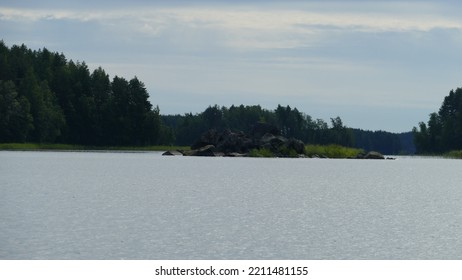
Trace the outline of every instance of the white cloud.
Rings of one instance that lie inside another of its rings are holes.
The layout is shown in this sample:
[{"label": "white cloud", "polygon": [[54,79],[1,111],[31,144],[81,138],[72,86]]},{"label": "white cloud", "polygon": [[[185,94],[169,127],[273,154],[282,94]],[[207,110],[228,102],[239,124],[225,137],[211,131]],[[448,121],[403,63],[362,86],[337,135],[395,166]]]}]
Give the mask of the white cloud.
[{"label": "white cloud", "polygon": [[[391,32],[426,32],[435,29],[455,29],[462,30],[462,20],[448,19],[425,15],[397,15],[366,13],[315,12],[284,10],[268,10],[264,11],[250,10],[191,8],[154,10],[135,13],[145,28],[141,29],[149,35],[158,36],[160,31],[169,32],[170,28],[180,25],[189,30],[197,30],[221,32],[222,36],[220,38],[226,46],[240,49],[258,49],[265,48],[269,49],[306,47],[314,44],[329,32],[366,32],[370,33]],[[132,24],[138,24],[136,20]]]},{"label": "white cloud", "polygon": [[433,14],[417,14],[412,12],[408,13],[401,11],[395,13],[371,12],[360,12],[316,11],[283,9],[285,10],[271,9],[260,10],[251,7],[243,8],[235,8],[230,6],[211,8],[202,7],[190,8],[157,8],[132,9],[100,11],[84,10],[48,10],[4,8],[0,8],[0,19],[12,21],[65,20],[88,21],[96,21],[102,24],[128,30],[150,37],[167,36],[171,33],[178,35],[179,30],[183,30],[180,36],[186,36],[184,40],[201,40],[205,38],[200,33],[216,34],[212,39],[220,40],[220,43],[231,48],[244,49],[263,49],[296,48],[309,46],[315,43],[328,33],[341,31],[378,33],[383,32],[425,32],[435,29],[455,29],[462,30],[462,20],[458,19],[441,17]]}]

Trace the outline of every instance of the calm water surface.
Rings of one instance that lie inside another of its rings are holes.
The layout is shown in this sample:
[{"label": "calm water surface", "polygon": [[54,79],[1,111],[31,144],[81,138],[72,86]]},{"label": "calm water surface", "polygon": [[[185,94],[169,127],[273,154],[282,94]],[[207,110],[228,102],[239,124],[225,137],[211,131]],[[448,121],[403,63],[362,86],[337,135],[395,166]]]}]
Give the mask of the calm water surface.
[{"label": "calm water surface", "polygon": [[462,160],[426,158],[400,158],[394,161],[354,160],[220,158],[180,157],[163,157],[158,153],[35,152],[0,152],[0,259],[462,259]]}]

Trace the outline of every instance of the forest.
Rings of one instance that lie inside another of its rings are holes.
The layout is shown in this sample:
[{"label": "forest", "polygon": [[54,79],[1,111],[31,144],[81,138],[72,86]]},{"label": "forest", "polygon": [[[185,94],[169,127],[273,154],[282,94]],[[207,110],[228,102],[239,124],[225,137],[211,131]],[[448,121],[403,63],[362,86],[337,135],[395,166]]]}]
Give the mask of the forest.
[{"label": "forest", "polygon": [[169,134],[164,132],[160,119],[159,108],[152,106],[148,99],[149,95],[143,83],[136,77],[130,80],[116,76],[111,80],[106,72],[101,68],[95,69],[91,74],[85,62],[68,61],[63,54],[53,53],[45,48],[35,52],[22,45],[9,48],[1,41],[0,46],[0,142],[17,142],[62,143],[89,145],[153,145],[168,141],[162,137]]},{"label": "forest", "polygon": [[455,91],[451,90],[448,96],[445,97],[441,106],[438,112],[434,112],[429,115],[428,123],[420,122],[418,127],[413,127],[414,140],[416,147],[417,153],[424,154],[439,154],[446,153],[450,151],[455,151],[462,150],[462,88],[457,88]]},{"label": "forest", "polygon": [[322,145],[335,144],[347,147],[359,148],[368,151],[374,150],[386,154],[411,154],[415,152],[411,132],[398,134],[382,131],[370,131],[350,128],[344,125],[340,117],[331,118],[329,123],[321,119],[315,119],[293,107],[278,105],[275,110],[267,110],[258,105],[249,106],[239,105],[241,106],[222,107],[216,106],[210,106],[203,112],[199,114],[171,115],[161,116],[163,123],[173,131],[176,145],[190,145],[205,131],[209,129],[225,129],[238,130],[249,134],[253,125],[257,122],[264,122],[274,125],[279,128],[283,137],[299,139],[308,144],[318,144]]},{"label": "forest", "polygon": [[319,119],[315,119],[294,107],[278,105],[274,110],[265,109],[258,105],[243,105],[226,107],[210,106],[200,113],[186,113],[182,115],[161,115],[159,107],[151,105],[150,98],[144,83],[135,77],[129,80],[116,76],[112,78],[100,67],[91,71],[85,63],[67,60],[64,54],[50,51],[45,48],[38,50],[31,50],[24,45],[8,47],[4,42],[0,40],[0,143],[52,143],[75,144],[91,146],[137,146],[160,145],[191,145],[202,133],[212,128],[220,130],[229,129],[247,132],[257,122],[265,122],[277,126],[283,136],[297,138],[308,144],[332,144],[378,151],[386,154],[413,153],[412,133],[397,134],[381,131],[368,131],[350,128],[344,125],[340,117],[331,118],[329,122]]}]

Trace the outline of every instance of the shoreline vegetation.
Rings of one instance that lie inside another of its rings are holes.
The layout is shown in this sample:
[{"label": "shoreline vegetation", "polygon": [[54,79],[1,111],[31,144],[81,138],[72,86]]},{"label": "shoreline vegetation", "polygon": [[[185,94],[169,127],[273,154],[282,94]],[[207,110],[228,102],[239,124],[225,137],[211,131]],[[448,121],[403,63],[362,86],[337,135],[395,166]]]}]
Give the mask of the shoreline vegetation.
[{"label": "shoreline vegetation", "polygon": [[[173,151],[177,151],[186,152],[192,149],[188,146],[90,146],[66,144],[29,143],[0,143],[0,151],[122,151],[145,152],[156,151],[160,152]],[[305,145],[304,155],[309,158],[353,158],[364,151],[360,149],[345,147],[338,145]],[[264,149],[254,149],[246,156],[251,157],[277,157],[270,150]],[[295,153],[292,157],[296,157]]]},{"label": "shoreline vegetation", "polygon": [[191,148],[187,146],[167,146],[163,145],[149,146],[88,146],[82,145],[64,144],[60,144],[52,143],[54,144],[44,143],[0,143],[0,151],[134,151],[134,152],[138,151],[143,152],[156,151],[161,152],[169,150],[188,150]]},{"label": "shoreline vegetation", "polygon": [[462,150],[454,150],[443,154],[443,157],[455,159],[462,159]]},{"label": "shoreline vegetation", "polygon": [[[192,149],[188,146],[168,146],[164,145],[152,146],[90,146],[66,144],[31,143],[30,143],[0,143],[0,151],[107,151],[146,152],[189,151]],[[341,146],[339,145],[318,145],[306,144],[304,150],[304,155],[308,158],[326,158],[339,159],[354,158],[361,153],[364,153],[364,150],[355,148]],[[248,155],[248,157],[259,157],[266,158],[275,157],[275,155],[270,151],[266,149],[253,149]],[[432,154],[427,156],[441,157],[455,159],[462,159],[462,150],[456,150],[441,154]]]},{"label": "shoreline vegetation", "polygon": [[174,150],[169,150],[162,154],[165,156],[196,156],[219,157],[249,157],[272,158],[337,158],[360,159],[386,159],[381,153],[374,151],[366,151],[362,149],[333,144],[324,145],[305,143],[302,140],[294,138],[287,138],[281,135],[280,130],[275,126],[261,122],[257,122],[252,127],[251,131],[247,134],[242,131],[232,131],[228,129],[221,131],[211,129],[201,135],[191,147],[190,151]]},{"label": "shoreline vegetation", "polygon": [[[357,157],[361,154],[364,154],[364,150],[336,145],[313,145],[309,144],[304,146],[304,152],[301,157],[312,158],[318,158],[341,159],[352,159]],[[248,156],[251,157],[276,157],[273,152],[267,149],[255,149],[251,150]],[[297,157],[301,156],[293,151],[291,153],[289,150],[287,157],[292,158]]]}]

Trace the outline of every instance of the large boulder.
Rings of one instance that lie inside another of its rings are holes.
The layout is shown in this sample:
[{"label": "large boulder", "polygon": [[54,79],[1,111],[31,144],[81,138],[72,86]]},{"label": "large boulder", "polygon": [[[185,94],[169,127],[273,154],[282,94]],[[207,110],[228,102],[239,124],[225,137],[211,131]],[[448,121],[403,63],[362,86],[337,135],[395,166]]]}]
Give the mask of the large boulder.
[{"label": "large boulder", "polygon": [[355,157],[358,159],[385,159],[385,158],[381,153],[372,151],[366,154],[361,152]]},{"label": "large boulder", "polygon": [[258,123],[254,125],[250,136],[241,131],[234,132],[228,129],[220,133],[214,129],[209,130],[203,134],[191,147],[191,151],[185,151],[183,154],[187,156],[241,156],[248,154],[252,149],[266,149],[270,151],[276,156],[296,156],[304,153],[304,143],[296,139],[288,139],[280,135],[280,131],[275,126],[264,123]]},{"label": "large boulder", "polygon": [[269,149],[273,151],[276,151],[281,147],[287,143],[288,141],[285,137],[281,136],[276,136],[272,134],[268,133],[267,133],[261,137],[260,141],[260,145],[261,147]]},{"label": "large boulder", "polygon": [[257,140],[261,139],[265,134],[277,135],[276,136],[280,135],[280,131],[276,126],[269,124],[261,122],[256,122],[258,123],[254,124],[251,130],[250,135],[253,139]]},{"label": "large boulder", "polygon": [[263,146],[263,145],[270,144],[272,140],[276,138],[276,136],[274,136],[274,135],[270,133],[267,133],[263,135],[260,139],[259,144]]},{"label": "large boulder", "polygon": [[296,139],[292,138],[287,141],[286,145],[289,149],[293,150],[298,154],[304,154],[305,145],[303,141]]},{"label": "large boulder", "polygon": [[218,142],[220,141],[221,133],[214,129],[210,129],[201,135],[200,137],[191,147],[192,150],[196,150],[208,145],[212,145],[217,146]]},{"label": "large boulder", "polygon": [[177,150],[170,150],[165,152],[161,155],[166,156],[182,156],[183,154],[183,153]]},{"label": "large boulder", "polygon": [[216,156],[215,151],[216,150],[214,145],[207,145],[205,146],[195,150],[193,150],[189,153],[187,154],[190,156]]},{"label": "large boulder", "polygon": [[229,130],[223,132],[220,138],[220,140],[217,144],[217,151],[225,153],[230,153],[234,152],[241,153],[247,153],[253,146],[253,141],[246,134],[241,131],[237,132],[233,132]]},{"label": "large boulder", "polygon": [[380,153],[375,151],[371,151],[367,153],[364,157],[364,159],[385,159],[385,157]]}]

